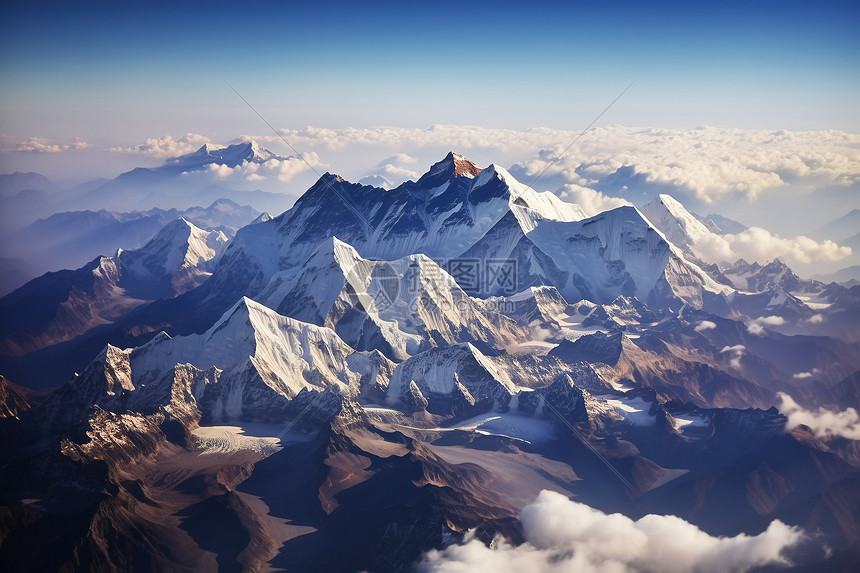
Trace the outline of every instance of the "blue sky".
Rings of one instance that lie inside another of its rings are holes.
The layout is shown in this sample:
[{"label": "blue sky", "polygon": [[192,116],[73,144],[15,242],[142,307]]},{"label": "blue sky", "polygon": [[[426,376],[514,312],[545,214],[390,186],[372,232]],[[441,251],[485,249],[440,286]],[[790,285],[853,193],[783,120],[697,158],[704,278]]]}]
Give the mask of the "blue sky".
[{"label": "blue sky", "polygon": [[[860,205],[860,2],[735,1],[707,2],[462,2],[413,5],[405,2],[343,3],[88,2],[82,3],[32,1],[0,7],[0,173],[34,170],[56,180],[110,178],[137,166],[153,166],[209,142],[220,145],[251,137],[284,157],[292,153],[227,85],[228,81],[307,158],[259,173],[242,169],[216,176],[215,184],[300,195],[326,169],[356,181],[368,176],[385,176],[392,185],[417,176],[449,150],[465,153],[478,164],[500,163],[530,180],[545,157],[556,157],[630,82],[636,82],[538,185],[595,210],[643,200],[643,193],[669,192],[694,211],[721,213],[790,237],[815,233],[828,221]],[[803,251],[797,259],[827,259],[839,246],[770,237],[768,257]],[[851,259],[829,257],[832,265],[860,264],[860,251]]]},{"label": "blue sky", "polygon": [[426,126],[440,123],[517,128],[543,126],[570,130],[583,127],[633,79],[637,83],[601,123],[692,128],[704,124],[729,127],[860,130],[860,10],[856,3],[726,2],[707,4],[624,2],[578,6],[549,2],[444,3],[419,7],[397,2],[365,4],[155,3],[94,2],[83,6],[35,1],[3,9],[0,61],[0,130],[10,138],[45,137],[53,140],[132,141],[161,134],[194,132],[225,139],[258,129],[259,121],[223,82],[228,81],[277,127]]}]

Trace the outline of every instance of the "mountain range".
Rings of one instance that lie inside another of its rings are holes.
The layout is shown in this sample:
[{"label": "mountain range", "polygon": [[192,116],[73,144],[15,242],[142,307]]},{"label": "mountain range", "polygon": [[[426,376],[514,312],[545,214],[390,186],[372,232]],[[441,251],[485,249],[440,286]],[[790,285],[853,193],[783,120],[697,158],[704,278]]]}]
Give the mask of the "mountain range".
[{"label": "mountain range", "polygon": [[[35,221],[22,229],[5,233],[2,239],[4,255],[11,257],[2,267],[4,271],[1,294],[6,294],[44,272],[76,268],[98,255],[115,252],[121,248],[129,250],[141,247],[168,223],[182,217],[205,230],[217,230],[231,238],[240,229],[262,214],[252,207],[239,205],[228,199],[218,199],[207,207],[192,207],[185,210],[152,208],[146,211],[116,212],[107,210],[62,212]],[[24,267],[28,271],[19,277],[6,275],[17,267]]]},{"label": "mountain range", "polygon": [[[141,248],[96,258],[78,270],[44,275],[0,299],[3,320],[0,372],[2,454],[0,560],[5,570],[58,569],[408,571],[428,552],[477,539],[487,543],[523,544],[522,511],[547,489],[606,513],[674,515],[712,536],[762,536],[776,520],[803,530],[803,541],[784,547],[781,560],[799,569],[849,570],[860,561],[860,459],[851,425],[825,431],[821,419],[848,419],[860,406],[860,288],[799,279],[783,262],[705,265],[696,254],[716,236],[737,229],[716,215],[698,218],[665,194],[640,208],[622,207],[589,216],[578,206],[523,185],[501,166],[480,167],[451,152],[418,179],[390,189],[353,183],[326,172],[291,208],[274,218],[263,216],[237,230],[233,239],[178,217]],[[124,176],[157,180],[211,161],[248,161],[245,149],[204,149],[159,167]],[[46,537],[53,540],[53,552],[35,551]],[[249,144],[253,156],[265,160],[264,150]]]}]

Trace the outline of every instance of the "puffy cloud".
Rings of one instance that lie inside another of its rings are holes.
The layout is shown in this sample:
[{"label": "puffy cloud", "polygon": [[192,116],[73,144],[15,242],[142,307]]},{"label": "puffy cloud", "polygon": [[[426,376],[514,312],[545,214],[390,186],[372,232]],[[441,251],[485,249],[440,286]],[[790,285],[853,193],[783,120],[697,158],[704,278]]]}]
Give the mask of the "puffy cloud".
[{"label": "puffy cloud", "polygon": [[[468,154],[482,149],[481,155],[523,175],[527,181],[545,171],[537,190],[570,184],[569,194],[585,193],[582,203],[604,199],[594,188],[604,191],[615,184],[623,196],[626,178],[692,194],[707,203],[728,196],[754,197],[792,184],[807,183],[812,187],[860,185],[860,135],[831,130],[796,132],[714,128],[670,129],[611,126],[595,128],[578,138],[579,131],[542,128],[508,129],[455,125],[434,125],[428,128],[383,127],[334,129],[314,127],[280,130],[280,134],[242,135],[237,141],[254,141],[282,149],[285,140],[297,150],[321,152],[332,165],[342,165],[358,152],[377,154],[381,149],[392,156],[384,163],[405,170],[411,158],[427,159],[427,153],[452,150]],[[169,135],[150,139],[137,146],[114,150],[139,152],[166,158],[189,152],[210,141],[205,136],[191,133],[177,139]],[[805,257],[817,258],[817,251],[833,252],[833,246],[814,247],[799,238],[787,249],[801,251]],[[757,241],[754,231],[748,235],[751,250]],[[398,173],[410,179],[414,173]]]},{"label": "puffy cloud", "polygon": [[549,172],[574,172],[597,181],[618,173],[625,173],[651,184],[687,189],[708,204],[723,195],[742,195],[752,198],[763,192],[778,188],[803,178],[835,185],[852,185],[860,182],[860,136],[833,130],[795,132],[712,128],[680,129],[633,128],[615,126],[594,129],[573,146]]},{"label": "puffy cloud", "polygon": [[[439,147],[455,150],[466,150],[478,148],[497,149],[503,152],[519,150],[533,152],[544,146],[567,144],[576,136],[577,132],[539,128],[520,130],[451,125],[434,125],[427,128],[411,128],[389,127],[329,129],[309,126],[302,129],[280,129],[281,135],[298,149],[321,146],[333,151],[342,151],[359,146],[382,147],[399,151],[418,148]],[[280,136],[267,135],[263,136],[243,136],[243,138],[272,143],[280,140]]]},{"label": "puffy cloud", "polygon": [[383,166],[389,164],[413,164],[417,162],[417,159],[405,153],[397,153],[382,162],[377,166]]},{"label": "puffy cloud", "polygon": [[[705,127],[694,129],[670,129],[611,126],[594,128],[570,145],[580,135],[578,131],[543,128],[519,129],[486,128],[477,126],[434,125],[428,128],[381,127],[329,129],[309,126],[301,129],[283,129],[279,135],[244,135],[237,139],[242,141],[255,140],[264,144],[283,145],[282,137],[298,150],[327,150],[331,152],[351,152],[359,148],[379,148],[414,155],[415,150],[439,148],[464,152],[477,149],[492,150],[496,161],[505,166],[518,162],[528,174],[536,175],[552,164],[545,177],[560,175],[565,182],[585,187],[622,171],[649,183],[688,190],[707,203],[726,195],[755,196],[800,180],[807,180],[826,185],[848,186],[860,183],[860,135],[831,130],[793,132]],[[131,148],[114,148],[113,151],[138,152],[161,157],[170,157],[191,152],[210,140],[201,134],[189,133],[179,138],[168,135],[149,139]],[[49,142],[33,137],[22,149],[62,151]]]},{"label": "puffy cloud", "polygon": [[187,134],[175,140],[171,135],[166,135],[162,137],[146,139],[143,143],[130,147],[113,147],[109,151],[124,153],[140,153],[160,158],[170,158],[190,153],[198,149],[205,144],[210,143],[210,138],[199,134],[187,133]]},{"label": "puffy cloud", "polygon": [[740,233],[732,235],[714,236],[718,239],[723,238],[726,242],[731,256],[722,258],[712,257],[708,262],[718,262],[722,260],[736,260],[740,258],[756,261],[768,261],[778,257],[786,257],[807,263],[814,260],[835,261],[852,255],[852,248],[845,246],[841,246],[830,240],[826,240],[819,242],[804,236],[799,236],[792,238],[784,238],[758,227],[752,227]]},{"label": "puffy cloud", "polygon": [[730,364],[735,368],[740,368],[740,361],[742,357],[746,351],[746,346],[738,344],[733,346],[725,346],[721,349],[720,353],[725,354],[727,353],[730,357]]},{"label": "puffy cloud", "polygon": [[[260,170],[271,172],[282,182],[288,182],[300,173],[313,169],[324,166],[317,153],[313,152],[303,153],[300,157],[292,156],[280,160],[273,158],[268,160],[261,164],[260,169],[253,168],[258,175]],[[248,163],[244,165],[250,167]]]},{"label": "puffy cloud", "polygon": [[807,322],[811,324],[819,324],[824,322],[825,321],[825,317],[823,315],[819,314],[815,314],[807,319]]},{"label": "puffy cloud", "polygon": [[31,138],[14,146],[14,151],[23,152],[48,153],[57,153],[72,150],[84,150],[93,146],[85,141],[78,140],[69,144],[56,144],[45,138],[31,137]]},{"label": "puffy cloud", "polygon": [[242,166],[237,166],[235,169],[223,164],[209,164],[207,167],[208,171],[213,174],[220,179],[224,179],[232,175],[236,170],[240,170]]},{"label": "puffy cloud", "polygon": [[593,216],[607,210],[630,204],[629,202],[621,198],[611,197],[590,188],[574,184],[565,184],[558,194],[561,199],[569,202],[578,204],[587,215]]},{"label": "puffy cloud", "polygon": [[696,332],[700,332],[711,329],[714,329],[718,326],[714,322],[706,320],[701,320],[694,329]]},{"label": "puffy cloud", "polygon": [[765,330],[763,326],[756,322],[752,322],[747,325],[747,331],[751,334],[758,336],[762,336],[765,334]]},{"label": "puffy cloud", "polygon": [[271,158],[261,163],[247,162],[231,167],[221,164],[208,164],[206,170],[219,179],[226,179],[232,177],[241,177],[250,182],[257,182],[265,180],[269,177],[274,177],[283,182],[288,182],[297,175],[311,169],[324,166],[316,153],[303,153],[301,157],[292,156],[285,158]]},{"label": "puffy cloud", "polygon": [[787,258],[806,263],[813,261],[834,261],[844,259],[852,254],[852,248],[845,246],[841,246],[830,240],[819,241],[803,236],[785,238],[758,227],[751,227],[738,234],[727,234],[723,235],[711,234],[698,237],[689,247],[697,257],[709,263],[732,262],[742,258],[763,263],[778,258]]},{"label": "puffy cloud", "polygon": [[821,407],[816,410],[807,410],[798,405],[791,396],[779,392],[778,397],[781,402],[778,408],[788,419],[786,426],[787,431],[793,429],[800,425],[809,426],[818,437],[827,438],[838,436],[854,440],[860,440],[860,416],[855,408],[849,408],[843,411],[833,411]]},{"label": "puffy cloud", "polygon": [[809,379],[813,377],[813,373],[809,372],[799,372],[794,374],[793,374],[792,378],[798,380],[800,380]]},{"label": "puffy cloud", "polygon": [[562,572],[685,572],[689,571],[740,572],[768,564],[788,564],[783,552],[805,538],[804,532],[775,520],[765,531],[755,536],[740,534],[734,537],[713,537],[683,519],[674,516],[648,515],[636,521],[619,514],[607,514],[554,492],[542,491],[534,502],[522,510],[520,517],[527,542],[517,547],[497,539],[491,548],[469,536],[460,544],[429,552],[419,565],[419,570],[438,573],[471,572],[512,572],[529,571]]},{"label": "puffy cloud", "polygon": [[785,319],[779,316],[773,315],[771,316],[760,317],[747,324],[747,331],[751,334],[758,336],[762,336],[766,333],[764,326],[780,326],[786,323]]}]

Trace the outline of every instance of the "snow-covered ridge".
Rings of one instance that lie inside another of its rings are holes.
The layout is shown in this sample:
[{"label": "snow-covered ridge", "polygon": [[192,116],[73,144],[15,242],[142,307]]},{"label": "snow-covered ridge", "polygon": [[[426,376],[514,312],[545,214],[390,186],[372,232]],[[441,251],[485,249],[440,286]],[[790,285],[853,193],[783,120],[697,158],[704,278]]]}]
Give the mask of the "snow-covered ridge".
[{"label": "snow-covered ridge", "polygon": [[[196,226],[185,218],[180,218],[165,226],[149,243],[137,251],[139,260],[153,261],[163,273],[170,273],[185,267],[207,267],[211,269],[226,249],[229,239],[222,231],[206,231]],[[125,251],[126,254],[134,251]]]},{"label": "snow-covered ridge", "polygon": [[392,261],[375,261],[362,258],[352,246],[334,237],[322,242],[302,266],[276,273],[256,299],[286,315],[335,329],[342,339],[356,348],[384,348],[389,358],[404,359],[428,348],[432,344],[478,341],[491,346],[499,345],[515,334],[515,324],[487,311],[480,301],[469,296],[448,272],[427,256],[419,254],[411,255]]},{"label": "snow-covered ridge", "polygon": [[262,305],[244,297],[205,333],[173,338],[162,336],[135,350],[132,356],[132,367],[136,383],[143,377],[148,378],[172,368],[175,364],[188,363],[203,370],[214,366],[244,380],[248,374],[256,372],[268,386],[284,396],[292,397],[304,388],[319,390],[332,387],[345,394],[357,393],[358,376],[347,368],[346,357],[354,351],[341,340],[333,330],[285,317]]},{"label": "snow-covered ridge", "polygon": [[[461,156],[450,153],[418,180],[389,190],[354,184],[326,175],[297,201],[293,208],[271,222],[247,227],[238,233],[219,270],[229,277],[232,264],[247,274],[249,261],[257,273],[259,290],[277,273],[301,266],[327,237],[335,236],[352,246],[363,259],[392,261],[418,253],[443,261],[465,257],[479,260],[517,260],[517,290],[540,284],[554,284],[568,301],[588,300],[606,304],[621,295],[635,295],[645,300],[654,293],[679,298],[700,308],[705,294],[727,294],[732,289],[716,283],[679,250],[634,207],[621,207],[589,218],[580,206],[565,202],[550,192],[538,192],[521,183],[497,164],[481,170],[468,168],[469,177],[457,172]],[[705,228],[690,215],[689,228]],[[512,294],[495,292],[484,287],[483,294]]]},{"label": "snow-covered ridge", "polygon": [[234,167],[245,162],[254,163],[262,163],[277,156],[254,141],[229,145],[223,145],[205,144],[196,151],[173,159],[165,163],[165,167],[170,167],[188,169],[198,168],[208,164],[225,165],[229,167]]}]

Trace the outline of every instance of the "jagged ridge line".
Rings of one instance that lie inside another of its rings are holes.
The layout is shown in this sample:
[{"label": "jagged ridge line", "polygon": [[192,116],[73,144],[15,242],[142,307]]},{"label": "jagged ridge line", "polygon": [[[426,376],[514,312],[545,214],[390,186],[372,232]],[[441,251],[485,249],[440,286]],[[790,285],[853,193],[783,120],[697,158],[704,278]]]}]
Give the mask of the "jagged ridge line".
[{"label": "jagged ridge line", "polygon": [[[511,192],[512,201],[516,201],[526,190],[530,188],[534,191],[534,186],[539,179],[566,154],[569,149],[612,107],[635,83],[635,79],[617,95],[608,106],[601,111],[564,149],[551,163],[547,166],[519,193]],[[508,213],[504,210],[500,215],[496,217],[488,228],[489,229],[495,226]]]},{"label": "jagged ridge line", "polygon": [[342,201],[365,225],[370,230],[382,240],[384,238],[368,220],[351,203],[326,180],[322,178],[322,176],[316,168],[284,138],[282,134],[275,129],[230,83],[224,80],[228,86],[272,131],[279,139],[283,142],[323,181],[324,185]]}]

